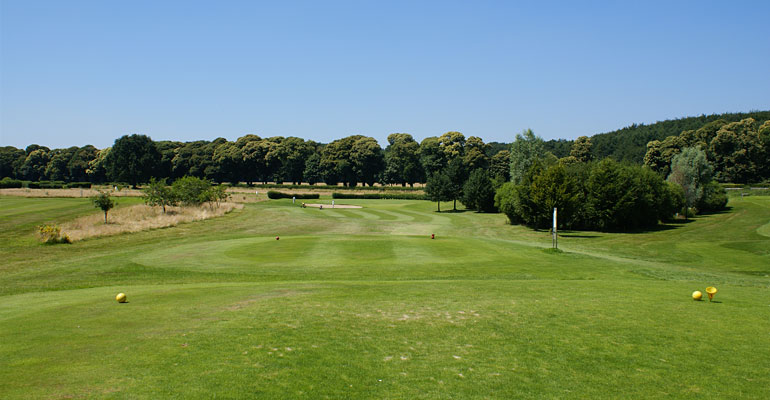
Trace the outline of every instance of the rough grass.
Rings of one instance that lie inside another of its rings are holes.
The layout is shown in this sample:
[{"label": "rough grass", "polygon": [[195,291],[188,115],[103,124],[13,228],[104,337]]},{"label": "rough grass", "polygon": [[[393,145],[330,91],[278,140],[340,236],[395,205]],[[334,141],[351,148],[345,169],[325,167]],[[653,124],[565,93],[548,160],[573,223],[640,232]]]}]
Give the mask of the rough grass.
[{"label": "rough grass", "polygon": [[19,188],[6,188],[0,189],[0,196],[13,196],[39,198],[85,198],[97,195],[100,190],[104,190],[109,191],[110,195],[114,197],[140,197],[142,194],[141,190],[131,189],[123,189],[118,191],[114,191],[108,188],[100,188],[97,187],[89,189],[72,188],[54,189],[41,189]]},{"label": "rough grass", "polygon": [[162,208],[149,206],[140,204],[118,209],[109,213],[105,224],[103,212],[78,218],[62,224],[62,234],[66,235],[72,242],[95,237],[137,232],[153,229],[176,226],[181,223],[197,221],[223,216],[233,210],[243,208],[243,204],[224,202],[216,206],[206,204],[194,207],[166,207],[166,212],[162,213]]},{"label": "rough grass", "polygon": [[[470,212],[436,213],[434,203],[399,200],[353,200],[362,209],[304,209],[285,200],[254,203],[222,217],[160,229],[87,240],[64,246],[43,246],[34,240],[34,226],[44,221],[72,219],[97,212],[85,199],[33,199],[0,197],[0,394],[1,398],[492,398],[766,398],[770,380],[770,276],[770,238],[762,234],[770,220],[770,198],[756,196],[730,199],[732,210],[649,231],[624,234],[564,232],[558,244],[562,252],[543,251],[552,245],[548,233],[505,224],[505,216]],[[714,302],[691,300],[690,293],[714,285],[719,289]],[[116,304],[114,295],[127,292],[129,303]]]}]

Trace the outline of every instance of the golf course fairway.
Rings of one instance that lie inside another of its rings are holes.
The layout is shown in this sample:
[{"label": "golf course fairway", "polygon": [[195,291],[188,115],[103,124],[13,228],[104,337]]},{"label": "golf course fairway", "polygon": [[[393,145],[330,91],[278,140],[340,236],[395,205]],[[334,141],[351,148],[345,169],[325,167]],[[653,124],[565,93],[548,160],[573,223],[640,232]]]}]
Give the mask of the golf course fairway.
[{"label": "golf course fairway", "polygon": [[[551,250],[550,233],[507,224],[505,215],[468,212],[436,212],[436,203],[400,200],[346,200],[360,209],[302,208],[285,199],[251,203],[222,217],[156,230],[86,240],[72,244],[42,245],[35,238],[35,227],[99,212],[85,199],[0,197],[0,399],[33,398],[263,398],[267,399],[474,398],[768,398],[770,373],[770,196],[731,197],[728,211],[635,233],[561,232],[558,251]],[[705,287],[719,288],[712,302],[705,298]],[[705,300],[693,301],[692,292],[703,291]],[[127,303],[116,302],[117,293],[126,293]],[[138,200],[124,200],[119,206],[137,204]]]}]

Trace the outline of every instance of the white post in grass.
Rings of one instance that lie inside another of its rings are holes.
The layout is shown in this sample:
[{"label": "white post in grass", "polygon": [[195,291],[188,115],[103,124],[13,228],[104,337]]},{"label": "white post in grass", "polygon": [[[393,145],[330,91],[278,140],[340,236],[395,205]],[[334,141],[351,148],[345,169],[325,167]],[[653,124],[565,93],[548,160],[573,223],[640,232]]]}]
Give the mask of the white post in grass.
[{"label": "white post in grass", "polygon": [[557,229],[557,208],[554,208],[553,213],[553,224],[552,228],[553,242],[553,248],[558,248]]}]

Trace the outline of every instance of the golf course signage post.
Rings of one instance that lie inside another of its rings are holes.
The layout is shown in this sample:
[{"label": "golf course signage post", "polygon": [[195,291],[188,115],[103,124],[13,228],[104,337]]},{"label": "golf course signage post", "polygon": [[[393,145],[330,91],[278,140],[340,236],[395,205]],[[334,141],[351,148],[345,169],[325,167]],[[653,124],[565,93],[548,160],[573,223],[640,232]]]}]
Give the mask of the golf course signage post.
[{"label": "golf course signage post", "polygon": [[557,208],[553,208],[553,216],[552,237],[552,247],[554,248],[558,248],[557,229]]}]

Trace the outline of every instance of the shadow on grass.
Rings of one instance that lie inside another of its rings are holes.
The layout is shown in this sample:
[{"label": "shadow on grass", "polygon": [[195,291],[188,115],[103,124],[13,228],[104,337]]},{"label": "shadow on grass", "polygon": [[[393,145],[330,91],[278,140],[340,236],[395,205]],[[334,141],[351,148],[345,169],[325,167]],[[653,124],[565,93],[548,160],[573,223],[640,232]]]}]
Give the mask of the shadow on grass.
[{"label": "shadow on grass", "polygon": [[725,208],[726,209],[715,211],[708,211],[702,212],[697,215],[701,216],[716,215],[726,214],[732,211],[733,207],[729,206]]},{"label": "shadow on grass", "polygon": [[582,231],[577,231],[563,230],[558,232],[558,237],[575,238],[585,238],[589,239],[598,238],[602,236],[598,233],[589,233]]}]

